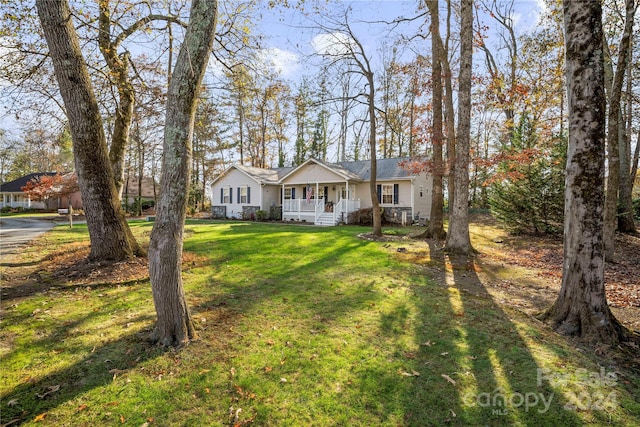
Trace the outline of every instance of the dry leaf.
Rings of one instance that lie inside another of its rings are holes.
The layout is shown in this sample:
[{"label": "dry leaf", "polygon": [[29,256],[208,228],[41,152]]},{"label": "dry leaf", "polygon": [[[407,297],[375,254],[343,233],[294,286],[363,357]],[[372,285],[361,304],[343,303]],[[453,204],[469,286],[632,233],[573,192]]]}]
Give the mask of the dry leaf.
[{"label": "dry leaf", "polygon": [[265,366],[264,370],[266,374],[267,373],[272,371],[272,367],[268,366]]},{"label": "dry leaf", "polygon": [[449,376],[445,374],[441,374],[441,376],[453,385],[456,385],[456,381],[454,380]]},{"label": "dry leaf", "polygon": [[54,393],[58,391],[60,389],[60,385],[57,385],[53,386],[49,386],[47,391],[45,393],[41,394],[36,394],[37,396],[38,397],[42,399],[49,395]]},{"label": "dry leaf", "polygon": [[16,406],[18,404],[18,400],[17,399],[13,399],[8,402],[7,401],[7,406]]},{"label": "dry leaf", "polygon": [[287,381],[287,379],[285,378],[280,378],[280,382],[282,383],[286,383]]},{"label": "dry leaf", "polygon": [[414,370],[412,370],[413,377],[414,376],[420,376],[420,373]]},{"label": "dry leaf", "polygon": [[120,421],[123,425],[126,421],[125,419],[121,414],[120,419]]},{"label": "dry leaf", "polygon": [[424,343],[422,345],[430,347],[431,346],[436,343],[433,343],[429,340]]},{"label": "dry leaf", "polygon": [[87,405],[85,404],[81,404],[78,408],[77,410],[78,412],[83,410],[87,408]]},{"label": "dry leaf", "polygon": [[33,421],[35,422],[39,422],[44,421],[47,415],[47,413],[41,413],[35,417]]}]

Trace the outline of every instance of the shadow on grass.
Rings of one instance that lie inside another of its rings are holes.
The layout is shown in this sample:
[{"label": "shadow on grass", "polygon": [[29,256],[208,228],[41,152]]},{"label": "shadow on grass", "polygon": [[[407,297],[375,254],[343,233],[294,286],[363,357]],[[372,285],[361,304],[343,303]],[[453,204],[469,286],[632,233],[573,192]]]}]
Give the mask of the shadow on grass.
[{"label": "shadow on grass", "polygon": [[[417,340],[422,343],[414,366],[424,374],[413,379],[415,384],[406,401],[406,425],[528,425],[533,426],[556,425],[570,426],[584,424],[576,412],[564,409],[568,402],[547,380],[509,315],[494,302],[476,273],[474,259],[450,256],[430,242],[430,256],[439,273],[427,279],[425,285],[415,288],[420,300],[421,316],[424,320],[423,328],[417,331]],[[607,414],[596,414],[597,420],[606,421]],[[556,372],[563,375],[567,372]]]},{"label": "shadow on grass", "polygon": [[36,374],[32,377],[27,369],[20,383],[0,396],[3,405],[0,422],[4,425],[18,425],[28,422],[43,420],[51,410],[72,401],[79,396],[93,389],[105,386],[114,381],[116,377],[130,371],[140,364],[162,354],[162,350],[147,343],[140,333],[131,333],[92,349],[81,346],[71,346],[63,339],[88,320],[91,315],[77,321],[64,323],[63,327],[57,328],[55,332],[31,345],[20,348],[21,352],[32,352],[38,356],[35,360],[25,361],[25,363],[37,363],[45,355],[54,355],[61,351],[71,355],[75,353],[85,353],[87,354],[70,365],[40,377]]}]

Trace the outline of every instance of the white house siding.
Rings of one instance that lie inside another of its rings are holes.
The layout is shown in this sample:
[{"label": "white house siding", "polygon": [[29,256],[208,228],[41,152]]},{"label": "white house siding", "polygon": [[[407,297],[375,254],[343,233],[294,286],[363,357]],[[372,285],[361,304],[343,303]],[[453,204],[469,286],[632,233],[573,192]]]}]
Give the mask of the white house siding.
[{"label": "white house siding", "polygon": [[[236,169],[231,169],[227,174],[214,183],[212,187],[213,202],[211,206],[224,206],[226,209],[226,217],[233,218],[242,219],[243,207],[248,206],[255,206],[260,207],[261,200],[261,184],[257,183],[254,179],[241,172]],[[249,188],[249,203],[239,203],[238,196],[238,188],[245,186]],[[229,187],[231,194],[231,203],[224,203],[221,199],[221,189]]]},{"label": "white house siding", "polygon": [[294,184],[301,184],[305,185],[308,184],[313,186],[317,182],[322,183],[345,182],[344,178],[332,171],[320,165],[314,163],[310,163],[300,170],[297,171],[287,177],[283,184],[286,186],[291,186]]},{"label": "white house siding", "polygon": [[422,219],[430,219],[431,204],[432,178],[429,174],[428,178],[425,173],[422,173],[414,179],[414,215]]},{"label": "white house siding", "polygon": [[[280,197],[281,185],[264,185],[262,188],[262,198],[261,209],[267,211],[273,206],[281,206],[280,200],[281,196]],[[253,204],[253,198],[252,201]]]}]

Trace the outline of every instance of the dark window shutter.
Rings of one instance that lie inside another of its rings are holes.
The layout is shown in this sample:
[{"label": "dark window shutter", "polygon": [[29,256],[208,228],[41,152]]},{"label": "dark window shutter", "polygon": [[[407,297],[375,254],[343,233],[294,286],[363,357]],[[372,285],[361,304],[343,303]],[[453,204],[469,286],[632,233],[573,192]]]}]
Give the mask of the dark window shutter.
[{"label": "dark window shutter", "polygon": [[399,192],[399,184],[394,184],[394,187],[393,192],[394,190],[393,197],[393,204],[398,204]]},{"label": "dark window shutter", "polygon": [[232,198],[233,193],[232,188],[233,187],[229,187],[229,203],[231,204],[233,203]]},{"label": "dark window shutter", "polygon": [[241,203],[241,187],[238,187],[237,190],[237,203]]},{"label": "dark window shutter", "polygon": [[222,187],[220,190],[220,203],[223,204],[224,202],[224,190]]},{"label": "dark window shutter", "polygon": [[306,199],[307,192],[307,188],[305,187],[303,187],[302,198],[305,199]]},{"label": "dark window shutter", "polygon": [[382,193],[381,187],[382,186],[378,184],[377,187],[377,194],[378,202],[381,203],[382,201],[382,196],[381,191]]},{"label": "dark window shutter", "polygon": [[249,205],[250,201],[250,188],[248,185],[247,190],[247,202]]},{"label": "dark window shutter", "polygon": [[295,188],[292,188],[291,191],[291,198],[293,199],[297,198],[295,196]]}]

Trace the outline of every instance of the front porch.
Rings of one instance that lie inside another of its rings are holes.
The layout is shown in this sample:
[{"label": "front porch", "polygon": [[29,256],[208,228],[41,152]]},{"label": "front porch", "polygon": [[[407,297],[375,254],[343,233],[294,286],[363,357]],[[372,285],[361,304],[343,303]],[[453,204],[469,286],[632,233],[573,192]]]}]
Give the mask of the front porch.
[{"label": "front porch", "polygon": [[318,225],[333,226],[339,223],[348,223],[348,214],[360,209],[360,200],[353,200],[341,199],[337,203],[327,202],[325,198],[313,199],[299,198],[297,199],[285,199],[283,202],[282,219],[286,221],[291,220],[309,222]]}]

